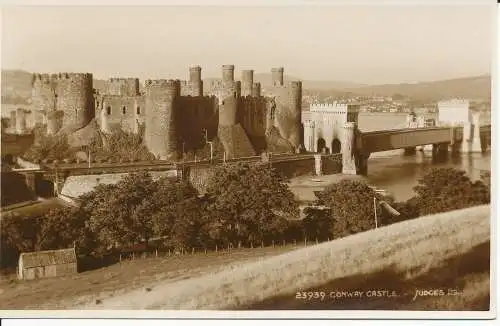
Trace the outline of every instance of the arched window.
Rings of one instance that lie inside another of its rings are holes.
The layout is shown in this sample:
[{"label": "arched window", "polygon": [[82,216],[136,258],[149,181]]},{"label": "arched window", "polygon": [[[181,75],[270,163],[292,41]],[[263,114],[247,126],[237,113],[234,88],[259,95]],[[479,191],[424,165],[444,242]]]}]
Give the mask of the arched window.
[{"label": "arched window", "polygon": [[106,111],[107,115],[111,115],[111,106],[107,106]]},{"label": "arched window", "polygon": [[123,106],[122,109],[122,114],[125,115],[126,113],[126,106]]},{"label": "arched window", "polygon": [[136,111],[137,114],[141,114],[141,110],[139,106],[137,106]]}]

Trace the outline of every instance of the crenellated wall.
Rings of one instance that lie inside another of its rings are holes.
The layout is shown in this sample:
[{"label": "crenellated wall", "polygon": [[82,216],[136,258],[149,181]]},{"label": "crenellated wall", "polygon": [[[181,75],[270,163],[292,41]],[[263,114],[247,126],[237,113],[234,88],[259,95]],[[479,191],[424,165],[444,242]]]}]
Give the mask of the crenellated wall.
[{"label": "crenellated wall", "polygon": [[132,97],[140,95],[139,88],[139,78],[110,78],[106,83],[106,94],[110,95],[121,96],[125,96]]}]

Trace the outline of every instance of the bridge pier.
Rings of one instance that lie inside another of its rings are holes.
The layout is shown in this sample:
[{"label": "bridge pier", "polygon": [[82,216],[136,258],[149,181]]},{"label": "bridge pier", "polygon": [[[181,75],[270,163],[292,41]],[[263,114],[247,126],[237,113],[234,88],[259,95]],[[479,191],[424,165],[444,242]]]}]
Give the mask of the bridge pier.
[{"label": "bridge pier", "polygon": [[433,160],[438,159],[442,159],[447,158],[448,150],[448,143],[439,143],[437,144],[432,144],[432,158]]},{"label": "bridge pier", "polygon": [[316,176],[320,176],[323,174],[322,167],[322,158],[321,154],[316,154],[314,155],[315,165],[315,172]]},{"label": "bridge pier", "polygon": [[416,153],[416,147],[408,147],[404,149],[404,155],[407,156],[415,155]]}]

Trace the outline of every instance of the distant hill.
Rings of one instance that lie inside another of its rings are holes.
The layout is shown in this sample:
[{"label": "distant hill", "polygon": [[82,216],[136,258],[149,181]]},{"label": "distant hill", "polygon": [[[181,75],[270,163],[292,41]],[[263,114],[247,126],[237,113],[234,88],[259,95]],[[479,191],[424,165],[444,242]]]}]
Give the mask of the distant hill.
[{"label": "distant hill", "polygon": [[378,95],[379,96],[393,96],[397,94],[417,100],[439,100],[457,97],[468,98],[480,98],[485,99],[491,97],[491,76],[487,75],[470,77],[430,82],[424,82],[412,84],[390,84],[349,88],[344,88],[342,91],[364,96]]},{"label": "distant hill", "polygon": [[[325,81],[303,80],[303,89],[309,91],[318,91],[331,93],[333,95],[340,93],[347,94],[367,96],[373,95],[386,96],[393,96],[397,94],[419,100],[436,100],[454,97],[475,98],[489,98],[491,91],[491,76],[487,75],[471,77],[431,82],[424,82],[412,84],[396,84],[376,85],[372,86],[341,81]],[[15,104],[25,104],[31,95],[31,73],[23,70],[2,70],[2,103]],[[258,73],[254,75],[254,81],[262,83],[262,88],[271,85],[271,73]],[[104,90],[104,80],[94,79],[94,88],[100,90]],[[294,80],[300,80],[297,77],[284,75],[284,83]],[[206,82],[215,78],[204,78]]]}]

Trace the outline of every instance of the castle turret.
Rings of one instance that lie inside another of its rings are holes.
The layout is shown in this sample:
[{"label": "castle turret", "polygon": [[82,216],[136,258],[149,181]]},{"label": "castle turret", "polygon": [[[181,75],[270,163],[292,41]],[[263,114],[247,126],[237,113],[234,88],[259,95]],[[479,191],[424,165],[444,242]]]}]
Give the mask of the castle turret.
[{"label": "castle turret", "polygon": [[252,92],[252,96],[255,97],[260,97],[261,95],[261,86],[260,82],[255,82],[257,83],[253,83]]},{"label": "castle turret", "polygon": [[95,113],[94,109],[93,90],[93,78],[91,73],[63,73],[58,75],[57,86],[57,96],[56,109],[64,112],[63,123],[64,127],[70,127],[76,129],[82,128],[88,124],[94,117]]},{"label": "castle turret", "polygon": [[165,160],[175,159],[177,148],[177,139],[175,115],[175,108],[176,100],[180,94],[180,80],[163,80],[147,80],[145,84],[146,88],[145,137],[146,144],[148,148],[157,158]]},{"label": "castle turret", "polygon": [[190,92],[192,96],[202,96],[203,94],[203,83],[201,77],[201,67],[199,66],[189,67],[189,82],[191,90],[191,92]]},{"label": "castle turret", "polygon": [[224,83],[229,82],[233,82],[234,80],[234,65],[223,65],[222,68],[222,80]]},{"label": "castle turret", "polygon": [[253,75],[254,71],[252,70],[243,70],[242,72],[241,91],[241,95],[244,96],[252,96],[253,94],[253,90],[252,92],[253,86]]},{"label": "castle turret", "polygon": [[271,69],[272,79],[272,84],[275,86],[283,86],[284,84],[284,79],[283,77],[284,73],[284,69],[283,67],[279,67],[277,68],[273,68]]}]

